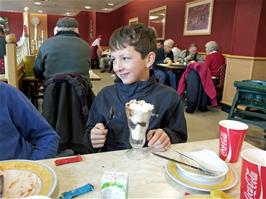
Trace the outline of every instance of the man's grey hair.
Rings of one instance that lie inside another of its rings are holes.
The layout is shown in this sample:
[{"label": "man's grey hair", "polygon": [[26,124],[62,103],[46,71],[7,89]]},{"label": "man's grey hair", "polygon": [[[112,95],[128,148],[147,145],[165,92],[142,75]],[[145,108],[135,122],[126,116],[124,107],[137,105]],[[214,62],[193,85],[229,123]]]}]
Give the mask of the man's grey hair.
[{"label": "man's grey hair", "polygon": [[164,45],[167,46],[172,49],[174,46],[174,41],[172,39],[168,39],[164,41]]},{"label": "man's grey hair", "polygon": [[56,26],[54,30],[54,31],[56,34],[61,31],[72,31],[78,34],[79,34],[78,27],[78,22],[75,18],[67,17],[63,17],[65,18],[60,18],[57,22]]},{"label": "man's grey hair", "polygon": [[210,41],[206,43],[205,46],[206,52],[209,53],[213,51],[219,51],[219,47],[217,43],[214,41]]}]

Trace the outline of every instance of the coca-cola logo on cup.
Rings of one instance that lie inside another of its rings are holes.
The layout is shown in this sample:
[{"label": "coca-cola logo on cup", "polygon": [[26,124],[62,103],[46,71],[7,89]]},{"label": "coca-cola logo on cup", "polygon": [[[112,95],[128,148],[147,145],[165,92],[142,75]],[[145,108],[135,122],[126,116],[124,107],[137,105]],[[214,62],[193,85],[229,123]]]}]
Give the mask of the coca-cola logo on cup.
[{"label": "coca-cola logo on cup", "polygon": [[220,140],[221,146],[220,151],[223,156],[227,156],[228,150],[227,151],[228,145],[228,137],[227,133],[223,132],[221,132]]},{"label": "coca-cola logo on cup", "polygon": [[256,198],[256,194],[258,179],[258,174],[252,171],[248,171],[250,170],[247,168],[246,169],[245,177],[246,187],[246,191],[244,191],[244,195],[246,199],[251,199]]}]

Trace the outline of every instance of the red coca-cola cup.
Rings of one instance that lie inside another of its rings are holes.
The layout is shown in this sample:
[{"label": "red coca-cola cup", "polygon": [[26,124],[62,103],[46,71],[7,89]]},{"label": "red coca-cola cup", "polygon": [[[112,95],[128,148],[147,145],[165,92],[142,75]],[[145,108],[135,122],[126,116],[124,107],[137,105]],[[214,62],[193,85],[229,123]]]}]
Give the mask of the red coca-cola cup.
[{"label": "red coca-cola cup", "polygon": [[266,151],[265,151],[258,149],[247,149],[243,151],[242,151],[241,155],[242,159],[241,181],[240,192],[240,198],[243,199],[265,199],[266,197]]},{"label": "red coca-cola cup", "polygon": [[249,126],[244,123],[238,121],[230,120],[223,120],[219,122],[220,128],[219,157],[223,160],[227,162],[234,163],[238,161],[243,142],[248,128],[248,127]]}]

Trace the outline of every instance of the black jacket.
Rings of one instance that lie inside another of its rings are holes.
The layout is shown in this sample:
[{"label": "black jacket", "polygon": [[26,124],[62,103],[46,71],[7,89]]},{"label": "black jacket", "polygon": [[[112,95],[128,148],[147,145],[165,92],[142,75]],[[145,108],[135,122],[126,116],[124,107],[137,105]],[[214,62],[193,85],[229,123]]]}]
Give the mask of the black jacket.
[{"label": "black jacket", "polygon": [[5,36],[0,36],[0,59],[4,59],[4,55],[6,54],[6,43]]},{"label": "black jacket", "polygon": [[129,85],[124,85],[120,79],[115,80],[115,84],[104,88],[96,97],[91,107],[86,129],[86,139],[88,142],[90,152],[97,152],[92,147],[90,139],[90,131],[95,125],[95,124],[100,122],[105,124],[108,119],[109,111],[111,106],[116,107],[115,116],[107,126],[108,130],[107,138],[104,146],[101,151],[110,151],[131,148],[129,141],[129,130],[127,124],[125,109],[125,103],[134,99],[143,100],[154,105],[155,109],[155,114],[158,114],[158,117],[152,116],[148,130],[153,129],[162,128],[168,135],[170,137],[171,143],[179,143],[187,141],[187,131],[182,102],[176,91],[169,87],[157,83],[153,76],[149,80],[137,82]]},{"label": "black jacket", "polygon": [[84,145],[84,140],[85,128],[89,110],[94,98],[94,95],[87,81],[83,79],[78,75],[73,75],[69,74],[61,75],[57,75],[52,79],[47,81],[45,85],[44,99],[43,102],[43,115],[47,120],[50,124],[60,136],[59,152],[67,149],[71,149],[77,153],[83,154],[88,152],[88,147]]}]

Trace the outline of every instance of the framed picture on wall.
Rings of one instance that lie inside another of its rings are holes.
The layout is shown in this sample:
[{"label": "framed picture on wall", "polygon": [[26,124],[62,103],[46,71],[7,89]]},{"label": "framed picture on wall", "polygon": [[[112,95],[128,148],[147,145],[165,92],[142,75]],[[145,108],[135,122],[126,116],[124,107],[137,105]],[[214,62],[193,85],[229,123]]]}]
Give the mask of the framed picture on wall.
[{"label": "framed picture on wall", "polygon": [[212,18],[213,12],[213,8],[214,0],[197,0],[190,2],[186,3],[185,11],[184,28],[184,35],[210,35],[211,33]]},{"label": "framed picture on wall", "polygon": [[162,6],[162,7],[151,9],[153,10],[149,10],[149,19],[148,23],[149,27],[152,27],[156,31],[157,39],[161,39],[164,40],[165,34],[166,15],[167,10],[167,6]]},{"label": "framed picture on wall", "polygon": [[129,21],[129,25],[139,24],[138,23],[138,17],[133,17],[135,18],[130,18]]}]

